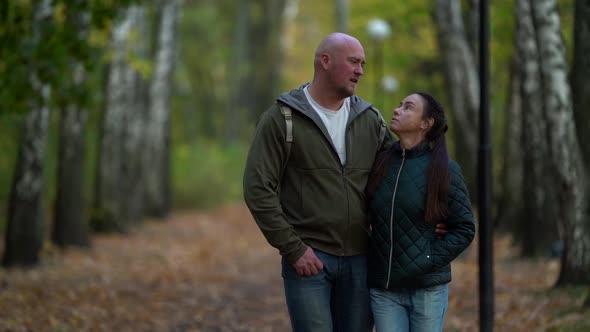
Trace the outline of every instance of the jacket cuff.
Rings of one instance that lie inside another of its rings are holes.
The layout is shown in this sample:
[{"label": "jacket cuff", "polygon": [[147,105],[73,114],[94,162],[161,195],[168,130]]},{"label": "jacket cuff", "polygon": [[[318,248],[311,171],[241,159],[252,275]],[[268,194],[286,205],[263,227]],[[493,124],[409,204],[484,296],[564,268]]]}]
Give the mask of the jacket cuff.
[{"label": "jacket cuff", "polygon": [[291,252],[284,255],[284,256],[289,264],[294,264],[298,259],[302,257],[307,249],[307,245],[303,245]]}]

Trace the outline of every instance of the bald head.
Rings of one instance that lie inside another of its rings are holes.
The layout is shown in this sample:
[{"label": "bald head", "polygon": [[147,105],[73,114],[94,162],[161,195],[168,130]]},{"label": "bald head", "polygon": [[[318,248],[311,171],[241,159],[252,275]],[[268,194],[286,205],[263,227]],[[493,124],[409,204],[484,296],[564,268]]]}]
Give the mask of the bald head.
[{"label": "bald head", "polygon": [[337,109],[341,106],[344,99],[354,94],[357,85],[363,73],[363,68],[365,61],[365,55],[364,50],[360,42],[355,38],[349,35],[342,33],[331,33],[322,40],[316,49],[314,63],[314,78],[308,89],[313,99],[324,107],[330,109]]},{"label": "bald head", "polygon": [[316,66],[319,64],[322,54],[328,54],[332,56],[338,51],[345,47],[349,46],[362,47],[359,41],[355,38],[349,35],[343,33],[335,32],[337,33],[332,33],[325,37],[320,43],[316,49],[315,54],[315,58],[314,62]]}]

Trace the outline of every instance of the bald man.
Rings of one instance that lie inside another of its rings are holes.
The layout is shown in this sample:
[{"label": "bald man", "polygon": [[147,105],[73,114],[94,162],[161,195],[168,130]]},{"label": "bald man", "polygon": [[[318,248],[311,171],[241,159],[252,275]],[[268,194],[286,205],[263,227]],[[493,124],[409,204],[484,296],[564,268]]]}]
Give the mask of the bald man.
[{"label": "bald man", "polygon": [[369,227],[367,221],[364,189],[376,154],[393,143],[379,112],[354,94],[363,73],[365,54],[361,43],[354,37],[341,33],[332,33],[322,40],[316,50],[314,60],[314,74],[312,82],[279,96],[274,105],[261,115],[250,149],[244,175],[244,198],[255,220],[268,242],[278,250],[282,257],[282,273],[287,304],[293,331],[371,331],[372,325],[366,276],[367,272],[366,261]]}]

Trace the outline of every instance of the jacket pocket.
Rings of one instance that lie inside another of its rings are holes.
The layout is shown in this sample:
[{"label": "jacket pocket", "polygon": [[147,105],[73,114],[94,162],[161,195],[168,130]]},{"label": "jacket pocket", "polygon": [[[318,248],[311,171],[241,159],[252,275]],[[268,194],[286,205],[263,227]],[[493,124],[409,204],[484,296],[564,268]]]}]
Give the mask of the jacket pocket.
[{"label": "jacket pocket", "polygon": [[407,263],[403,265],[402,272],[404,278],[410,278],[424,275],[431,272],[433,270],[432,255],[432,248],[429,241],[422,241],[421,246],[417,246],[411,250],[406,251],[407,259]]}]

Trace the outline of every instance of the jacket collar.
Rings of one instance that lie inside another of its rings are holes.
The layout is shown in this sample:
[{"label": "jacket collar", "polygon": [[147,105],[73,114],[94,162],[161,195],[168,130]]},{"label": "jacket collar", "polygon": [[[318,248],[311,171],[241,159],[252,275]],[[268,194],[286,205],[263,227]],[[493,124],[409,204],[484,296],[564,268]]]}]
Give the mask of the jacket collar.
[{"label": "jacket collar", "polygon": [[[429,143],[427,142],[423,142],[419,144],[410,149],[405,149],[405,157],[408,158],[414,158],[422,155],[430,151],[431,151],[431,147]],[[404,149],[400,146],[400,141],[396,141],[392,148],[394,152],[395,153],[401,155]]]}]

